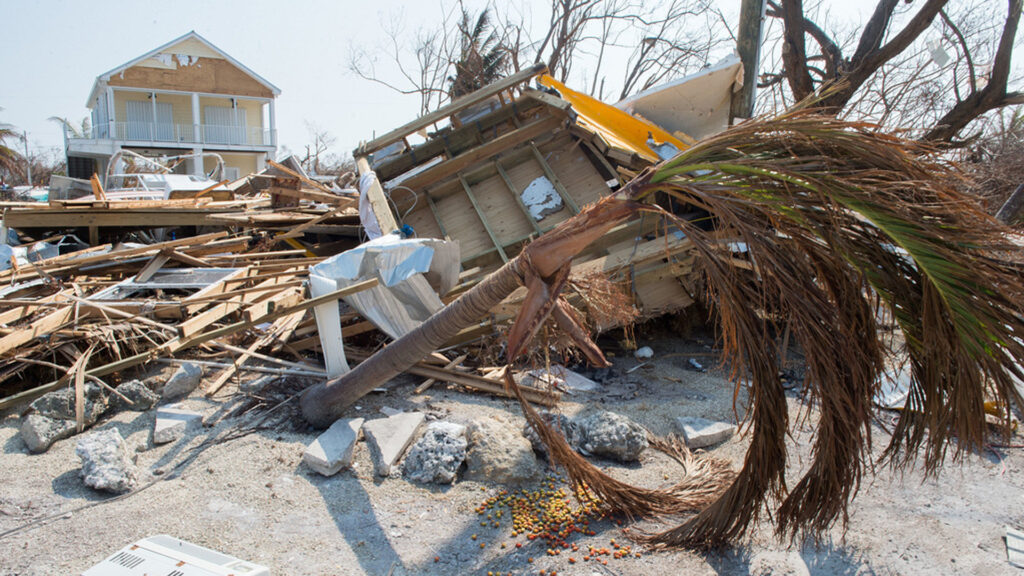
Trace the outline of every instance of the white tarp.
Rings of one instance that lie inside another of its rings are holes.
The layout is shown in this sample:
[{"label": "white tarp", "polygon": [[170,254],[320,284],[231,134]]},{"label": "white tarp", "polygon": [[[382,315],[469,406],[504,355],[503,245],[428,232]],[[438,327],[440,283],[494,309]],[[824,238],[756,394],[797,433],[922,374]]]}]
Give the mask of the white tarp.
[{"label": "white tarp", "polygon": [[[310,268],[310,290],[312,297],[318,297],[367,279],[378,278],[380,285],[343,298],[346,302],[383,332],[396,339],[406,334],[443,307],[439,294],[445,294],[454,287],[458,279],[460,259],[458,245],[453,242],[429,238],[402,239],[398,234],[388,234],[367,242],[353,249],[330,258]],[[329,375],[335,377],[349,370],[344,356],[339,309],[334,302],[318,306],[314,310]]]},{"label": "white tarp", "polygon": [[376,173],[371,171],[362,175],[359,182],[360,197],[359,198],[359,208],[360,222],[364,229],[368,238],[372,240],[376,239],[382,236],[382,232],[380,226],[374,213],[368,195],[368,190],[377,179]]}]

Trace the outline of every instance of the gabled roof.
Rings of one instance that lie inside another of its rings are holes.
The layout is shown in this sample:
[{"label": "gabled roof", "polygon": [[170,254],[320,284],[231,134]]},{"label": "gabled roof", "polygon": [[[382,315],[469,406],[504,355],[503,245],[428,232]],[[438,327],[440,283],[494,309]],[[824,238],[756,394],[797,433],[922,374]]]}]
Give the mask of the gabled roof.
[{"label": "gabled roof", "polygon": [[271,91],[276,96],[280,94],[280,89],[238,61],[193,30],[132,60],[110,70],[98,76],[89,95],[86,106],[91,107],[102,84],[108,81],[111,77],[148,59],[153,58],[175,45],[190,39],[196,40],[241,70]]}]

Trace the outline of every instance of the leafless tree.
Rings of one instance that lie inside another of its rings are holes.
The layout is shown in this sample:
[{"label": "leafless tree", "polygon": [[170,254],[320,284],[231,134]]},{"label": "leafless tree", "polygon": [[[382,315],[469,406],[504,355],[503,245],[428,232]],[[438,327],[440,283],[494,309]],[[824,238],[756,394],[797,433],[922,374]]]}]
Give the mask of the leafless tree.
[{"label": "leafless tree", "polygon": [[805,7],[802,0],[768,0],[768,15],[782,23],[773,70],[762,77],[762,84],[773,88],[770,105],[787,104],[810,97],[818,98],[818,104],[838,114],[849,113],[864,115],[889,127],[913,130],[924,140],[952,142],[972,121],[990,111],[1006,106],[1024,103],[1024,94],[1008,89],[1012,84],[1010,63],[1021,13],[1022,0],[1006,0],[1005,5],[991,0],[969,0],[952,4],[947,0],[928,0],[914,4],[890,0],[879,0],[865,26],[855,33],[827,27],[815,6]]},{"label": "leafless tree", "polygon": [[[459,19],[463,13],[462,2],[446,7],[442,6],[440,23],[436,26],[424,26],[415,31],[410,44],[404,40],[408,35],[400,18],[382,23],[386,44],[369,49],[362,47],[353,47],[349,53],[349,70],[361,78],[382,85],[402,94],[419,96],[421,114],[441,106],[450,99],[448,81],[455,73],[455,64],[459,61],[460,47],[457,34]],[[387,72],[377,71],[380,64]]]},{"label": "leafless tree", "polygon": [[336,142],[336,137],[316,124],[306,121],[306,127],[311,142],[304,146],[304,154],[299,163],[308,173],[316,175],[338,175],[354,169],[354,161],[349,155],[336,153],[332,150]]},{"label": "leafless tree", "polygon": [[[509,69],[512,73],[534,62],[544,62],[555,79],[570,82],[582,78],[576,85],[601,99],[609,93],[625,96],[671,78],[693,72],[708,64],[713,52],[728,50],[730,34],[724,18],[709,0],[667,0],[651,3],[638,0],[551,0],[543,9],[547,16],[539,34],[531,25],[532,17],[517,6],[490,4],[486,10],[493,15],[494,43],[503,47]],[[441,10],[441,20],[436,27],[424,27],[415,34],[413,42],[404,44],[400,38],[408,36],[399,24],[388,24],[386,45],[375,52],[387,55],[380,60],[398,72],[386,77],[376,67],[379,60],[363,48],[352,50],[349,68],[360,77],[389,87],[401,93],[419,95],[421,114],[443,105],[451,95],[446,90],[445,79],[453,77],[467,35],[460,23],[465,10],[461,1]],[[621,78],[623,83],[605,90],[606,80]],[[627,62],[625,69],[609,69],[610,62]]]}]

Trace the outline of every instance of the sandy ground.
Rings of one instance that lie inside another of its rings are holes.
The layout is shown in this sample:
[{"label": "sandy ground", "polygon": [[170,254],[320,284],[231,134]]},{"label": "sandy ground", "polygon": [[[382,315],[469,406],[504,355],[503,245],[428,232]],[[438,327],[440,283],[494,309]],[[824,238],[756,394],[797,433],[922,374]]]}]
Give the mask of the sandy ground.
[{"label": "sandy ground", "polygon": [[[709,552],[644,552],[641,558],[568,564],[568,554],[549,558],[542,543],[512,539],[509,526],[482,528],[473,509],[499,488],[465,480],[448,487],[423,487],[398,478],[374,479],[365,443],[358,446],[356,468],[326,479],[300,464],[304,448],[316,435],[301,423],[291,402],[267,415],[266,408],[227,418],[171,445],[154,447],[149,439],[155,412],[123,412],[98,423],[96,429],[117,428],[138,453],[138,463],[148,474],[143,490],[118,498],[92,491],[81,483],[74,439],[61,441],[43,455],[29,455],[18,433],[18,417],[9,415],[0,420],[0,576],[78,574],[137,538],[164,533],[268,566],[274,575],[371,574],[536,574],[541,570],[587,575],[736,574],[1023,574],[1005,561],[1004,526],[1024,527],[1024,453],[1010,447],[967,457],[961,466],[948,465],[939,478],[925,478],[916,470],[900,476],[883,467],[867,478],[853,505],[848,529],[835,528],[822,543],[788,546],[775,540],[765,523],[737,547]],[[687,357],[672,354],[703,349],[701,342],[663,341],[649,343],[657,353],[649,365],[628,373],[639,362],[621,353],[600,392],[573,395],[560,408],[570,415],[588,407],[602,407],[628,415],[658,434],[672,433],[674,416],[691,415],[725,419],[733,417],[732,388],[717,370],[701,373],[687,367]],[[436,384],[426,395],[411,395],[416,380],[400,379],[385,393],[371,395],[348,415],[378,416],[380,406],[423,412],[464,423],[488,413],[522,425],[520,409],[510,401],[450,390]],[[661,486],[678,468],[664,456],[649,450],[639,467],[597,462],[619,478],[650,486]],[[790,483],[797,479],[795,471],[810,458],[810,432],[806,425],[792,432]],[[582,548],[626,541],[621,529],[603,520],[593,536],[573,539]],[[238,395],[221,403],[193,397],[185,405],[215,418],[246,404]],[[739,435],[711,452],[740,466],[747,442]],[[240,436],[236,432],[261,418],[264,427]],[[795,416],[804,406],[794,391],[789,402]],[[879,451],[888,438],[880,427],[874,440]]]}]

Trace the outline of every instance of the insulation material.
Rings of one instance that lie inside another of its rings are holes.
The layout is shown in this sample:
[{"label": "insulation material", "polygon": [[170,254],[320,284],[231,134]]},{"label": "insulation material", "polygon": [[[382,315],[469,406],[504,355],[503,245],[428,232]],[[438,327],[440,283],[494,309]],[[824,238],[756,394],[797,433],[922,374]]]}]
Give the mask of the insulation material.
[{"label": "insulation material", "polygon": [[371,171],[366,173],[361,176],[359,183],[360,196],[359,197],[359,211],[360,221],[368,238],[372,240],[376,239],[382,236],[382,231],[374,213],[368,195],[368,191],[370,187],[377,178],[376,173]]},{"label": "insulation material", "polygon": [[528,209],[532,218],[538,221],[562,209],[563,203],[561,198],[553,184],[548,178],[542,176],[533,180],[521,194],[522,202]]},{"label": "insulation material", "polygon": [[728,125],[732,94],[742,86],[743,68],[738,56],[732,55],[716,64],[697,73],[656,86],[618,102],[616,107],[632,114],[637,114],[672,133],[682,133],[691,138],[699,139],[724,130]]},{"label": "insulation material", "polygon": [[[427,238],[403,239],[397,234],[389,234],[364,243],[358,247],[330,258],[310,268],[310,292],[314,298],[371,278],[379,278],[380,284],[376,287],[344,297],[345,301],[384,333],[396,339],[406,334],[444,306],[438,294],[445,294],[455,286],[459,272],[459,248],[456,243]],[[328,374],[333,377],[349,371],[344,355],[339,310],[334,302],[314,308],[322,348],[326,357]]]}]

